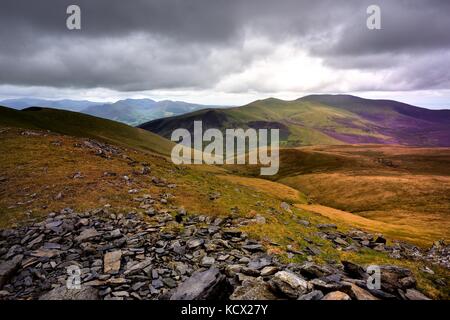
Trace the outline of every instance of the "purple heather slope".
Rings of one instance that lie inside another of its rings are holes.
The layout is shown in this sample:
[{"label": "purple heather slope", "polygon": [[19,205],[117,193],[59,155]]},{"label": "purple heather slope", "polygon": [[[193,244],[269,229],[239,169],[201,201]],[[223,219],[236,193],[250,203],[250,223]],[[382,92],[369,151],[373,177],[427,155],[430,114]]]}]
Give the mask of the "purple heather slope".
[{"label": "purple heather slope", "polygon": [[390,137],[391,138],[384,141],[373,137],[362,136],[332,132],[327,131],[325,133],[347,143],[374,143],[401,144],[417,146],[431,146],[450,147],[450,110],[431,110],[414,106],[391,100],[377,100],[365,99],[349,95],[311,95],[299,99],[299,101],[309,101],[319,103],[349,111],[373,123],[373,131]]}]

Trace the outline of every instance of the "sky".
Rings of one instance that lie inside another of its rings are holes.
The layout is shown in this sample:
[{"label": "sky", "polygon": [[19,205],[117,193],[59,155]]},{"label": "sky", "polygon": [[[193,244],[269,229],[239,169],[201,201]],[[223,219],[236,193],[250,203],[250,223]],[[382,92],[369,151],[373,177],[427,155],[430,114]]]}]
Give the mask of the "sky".
[{"label": "sky", "polygon": [[[369,98],[393,99],[420,106],[437,109],[450,108],[450,1],[444,0],[369,0],[314,0],[135,0],[131,2],[120,0],[0,0],[0,99],[23,97],[54,99],[86,99],[96,101],[112,101],[124,98],[150,98],[158,100],[168,99],[218,105],[242,105],[258,99],[273,97],[290,100],[312,93],[347,93]],[[76,3],[81,9],[81,30],[70,30],[66,27],[67,7]],[[381,10],[381,30],[367,29],[367,6],[377,4]]]}]

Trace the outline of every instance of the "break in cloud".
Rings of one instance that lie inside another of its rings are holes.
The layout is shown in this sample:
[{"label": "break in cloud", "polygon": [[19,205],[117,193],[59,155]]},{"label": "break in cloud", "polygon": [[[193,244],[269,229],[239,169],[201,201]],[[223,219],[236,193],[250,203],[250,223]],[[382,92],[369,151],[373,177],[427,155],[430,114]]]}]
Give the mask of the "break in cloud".
[{"label": "break in cloud", "polygon": [[[400,0],[396,1],[334,0],[312,1],[290,0],[138,0],[128,3],[121,0],[42,0],[38,1],[2,0],[0,4],[0,97],[30,95],[51,98],[69,97],[103,99],[148,95],[155,98],[173,98],[218,104],[237,104],[272,95],[291,99],[312,92],[352,92],[374,97],[380,95],[407,100],[422,98],[437,106],[448,106],[450,101],[450,2],[446,0]],[[65,28],[66,9],[69,4],[78,4],[82,11],[82,31],[70,31]],[[378,4],[382,11],[382,30],[368,30],[366,26],[366,8],[371,4]]]}]

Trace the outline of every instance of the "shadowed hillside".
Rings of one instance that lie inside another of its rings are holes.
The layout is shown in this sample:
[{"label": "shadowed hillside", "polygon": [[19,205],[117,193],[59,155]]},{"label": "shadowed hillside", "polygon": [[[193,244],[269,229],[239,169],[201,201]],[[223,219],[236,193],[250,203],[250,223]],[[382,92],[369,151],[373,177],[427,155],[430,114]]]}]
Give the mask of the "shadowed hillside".
[{"label": "shadowed hillside", "polygon": [[0,107],[0,125],[4,126],[48,130],[58,133],[81,137],[94,138],[109,142],[132,147],[165,155],[169,155],[172,146],[171,142],[155,134],[120,123],[79,113],[54,109],[49,109],[37,107],[30,108],[20,111],[4,107]]}]

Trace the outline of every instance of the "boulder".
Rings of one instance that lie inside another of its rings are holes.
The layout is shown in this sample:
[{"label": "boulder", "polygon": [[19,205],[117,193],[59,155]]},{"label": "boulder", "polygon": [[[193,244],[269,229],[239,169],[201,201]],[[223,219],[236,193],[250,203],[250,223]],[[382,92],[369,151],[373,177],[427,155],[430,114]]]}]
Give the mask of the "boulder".
[{"label": "boulder", "polygon": [[38,300],[98,300],[99,298],[98,290],[90,286],[84,286],[80,289],[69,289],[65,286],[61,286],[50,291],[40,296]]},{"label": "boulder", "polygon": [[322,299],[323,300],[351,300],[350,296],[343,292],[339,291],[334,291],[325,295]]},{"label": "boulder", "polygon": [[431,299],[425,296],[425,295],[418,291],[414,289],[407,289],[405,295],[407,299],[412,300],[431,300]]},{"label": "boulder", "polygon": [[260,278],[252,280],[247,280],[243,281],[242,285],[236,288],[233,293],[230,297],[230,300],[274,300],[278,298],[271,292],[268,284],[261,279]]},{"label": "boulder", "polygon": [[359,300],[379,300],[378,298],[373,295],[369,292],[358,286],[356,284],[344,282],[344,283],[349,285],[350,286],[350,290],[348,290],[348,293],[352,299]]},{"label": "boulder", "polygon": [[308,279],[311,279],[326,276],[331,274],[335,271],[331,268],[326,266],[322,266],[314,263],[312,262],[307,262],[300,266],[300,273]]},{"label": "boulder", "polygon": [[380,266],[381,278],[381,289],[389,293],[395,294],[397,291],[397,289],[401,289],[405,290],[414,287],[416,282],[412,273],[409,269],[391,265],[386,265],[384,266]]},{"label": "boulder", "polygon": [[305,294],[310,288],[307,281],[293,273],[288,271],[278,271],[273,277],[270,281],[271,289],[293,299],[297,299],[299,295]]},{"label": "boulder", "polygon": [[260,271],[260,275],[263,277],[269,276],[275,274],[277,271],[278,273],[278,268],[274,266],[266,266]]},{"label": "boulder", "polygon": [[225,276],[216,268],[211,268],[203,272],[198,271],[196,272],[176,289],[171,296],[169,300],[199,300],[222,299],[227,297],[230,290]]},{"label": "boulder", "polygon": [[364,268],[358,265],[348,261],[342,261],[343,267],[344,265],[344,270],[351,278],[360,279],[366,279],[368,276]]}]

